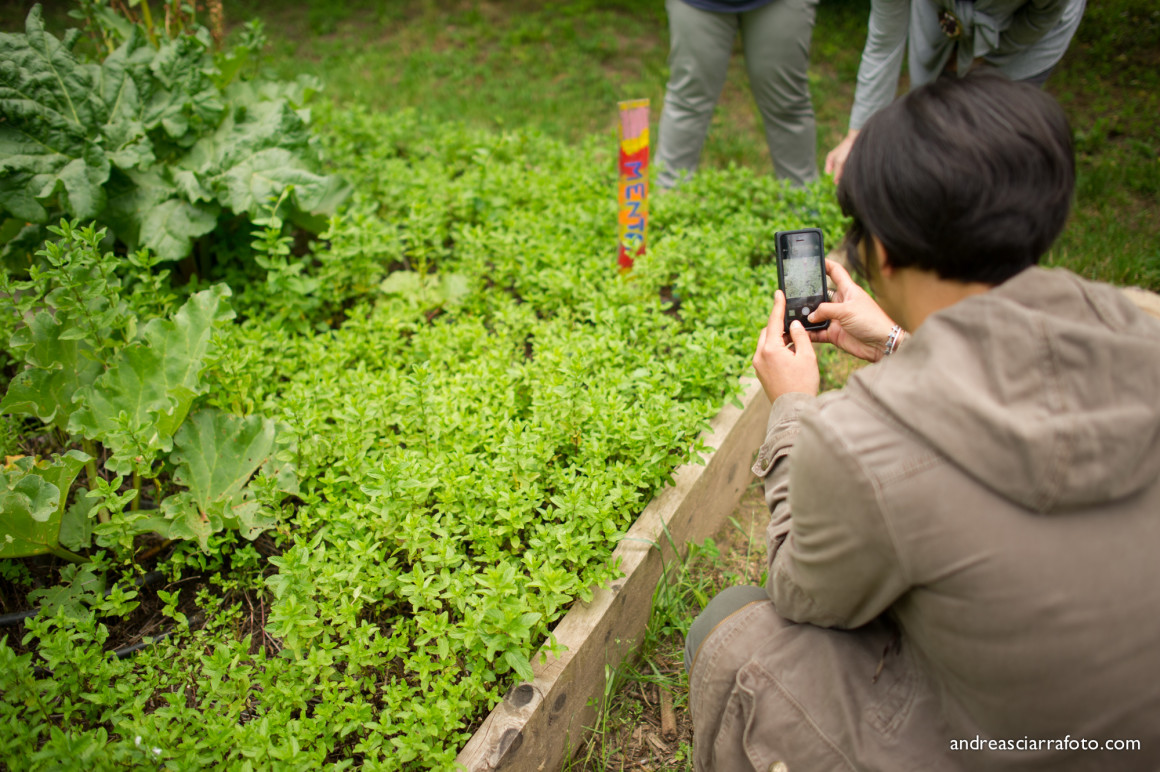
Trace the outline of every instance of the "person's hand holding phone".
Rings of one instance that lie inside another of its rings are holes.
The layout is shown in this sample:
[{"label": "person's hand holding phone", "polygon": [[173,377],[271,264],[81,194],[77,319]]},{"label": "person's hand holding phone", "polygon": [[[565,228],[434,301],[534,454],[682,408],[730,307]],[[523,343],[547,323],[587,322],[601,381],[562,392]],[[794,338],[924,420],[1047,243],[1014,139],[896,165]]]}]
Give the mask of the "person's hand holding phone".
[{"label": "person's hand holding phone", "polygon": [[828,329],[807,333],[812,341],[830,343],[858,358],[875,363],[882,357],[894,323],[866,291],[861,288],[841,265],[826,259],[826,271],[835,290],[831,301],[820,304],[807,318],[812,322],[830,320]]},{"label": "person's hand holding phone", "polygon": [[785,327],[784,323],[786,303],[784,293],[778,289],[775,293],[774,305],[766,327],[762,329],[753,359],[753,366],[767,396],[771,403],[785,393],[796,392],[816,395],[820,385],[820,377],[817,360],[810,339],[810,335],[798,320],[791,322],[789,336],[784,333]]}]

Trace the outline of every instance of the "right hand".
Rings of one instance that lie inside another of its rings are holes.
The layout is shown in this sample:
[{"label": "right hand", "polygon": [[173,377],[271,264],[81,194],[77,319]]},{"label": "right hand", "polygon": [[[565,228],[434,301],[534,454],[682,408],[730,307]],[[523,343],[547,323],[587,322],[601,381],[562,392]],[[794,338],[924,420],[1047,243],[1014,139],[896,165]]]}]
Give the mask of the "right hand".
[{"label": "right hand", "polygon": [[882,357],[890,331],[895,324],[866,291],[861,288],[841,265],[826,259],[826,270],[834,288],[833,299],[818,306],[808,317],[809,322],[831,321],[828,329],[809,332],[812,341],[830,343],[856,357],[871,362],[876,362]]},{"label": "right hand", "polygon": [[836,185],[839,181],[846,162],[859,131],[851,128],[841,143],[827,154],[824,167],[825,173],[833,175]]}]

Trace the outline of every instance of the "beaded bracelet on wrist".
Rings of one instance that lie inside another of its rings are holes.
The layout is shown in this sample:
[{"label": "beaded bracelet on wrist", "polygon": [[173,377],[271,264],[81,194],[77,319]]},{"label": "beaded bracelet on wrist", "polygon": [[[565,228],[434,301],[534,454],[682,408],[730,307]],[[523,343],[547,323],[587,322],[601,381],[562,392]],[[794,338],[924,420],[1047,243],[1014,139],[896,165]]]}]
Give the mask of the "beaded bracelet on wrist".
[{"label": "beaded bracelet on wrist", "polygon": [[903,331],[899,325],[894,325],[891,329],[885,344],[884,352],[883,356],[889,356],[895,351],[897,346],[900,341],[900,337]]}]

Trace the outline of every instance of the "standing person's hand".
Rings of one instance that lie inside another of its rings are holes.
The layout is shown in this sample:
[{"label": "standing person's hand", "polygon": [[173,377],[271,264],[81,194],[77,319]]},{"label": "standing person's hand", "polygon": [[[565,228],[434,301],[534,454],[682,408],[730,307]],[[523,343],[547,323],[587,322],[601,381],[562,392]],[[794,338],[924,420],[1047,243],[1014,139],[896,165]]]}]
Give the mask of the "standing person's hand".
[{"label": "standing person's hand", "polygon": [[832,150],[826,156],[824,168],[825,173],[833,175],[835,183],[839,182],[846,162],[859,131],[851,128],[845,138]]},{"label": "standing person's hand", "polygon": [[828,342],[863,360],[875,362],[882,357],[894,323],[867,292],[856,283],[842,266],[826,259],[826,269],[835,290],[831,302],[821,303],[808,317],[809,322],[831,321],[827,329],[808,333],[813,342]]},{"label": "standing person's hand", "polygon": [[797,319],[791,323],[789,336],[784,335],[785,295],[779,289],[775,294],[774,305],[766,327],[761,331],[753,360],[753,366],[767,396],[771,403],[783,394],[793,392],[816,395],[820,385],[820,376],[816,357],[808,333]]}]

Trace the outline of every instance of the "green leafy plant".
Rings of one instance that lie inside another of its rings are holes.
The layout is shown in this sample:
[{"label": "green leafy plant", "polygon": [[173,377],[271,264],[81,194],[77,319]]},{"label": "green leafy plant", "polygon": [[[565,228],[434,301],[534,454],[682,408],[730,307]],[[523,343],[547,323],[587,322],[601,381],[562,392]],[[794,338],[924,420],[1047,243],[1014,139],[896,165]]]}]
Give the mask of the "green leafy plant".
[{"label": "green leafy plant", "polygon": [[[267,199],[251,232],[264,265],[236,277],[241,314],[227,322],[224,292],[197,285],[171,301],[145,302],[147,277],[125,260],[109,275],[106,305],[90,300],[107,343],[77,337],[78,357],[101,359],[87,388],[123,395],[136,358],[155,357],[151,371],[169,374],[165,352],[206,350],[198,367],[161,376],[153,398],[116,412],[71,404],[70,424],[122,443],[115,449],[93,438],[97,483],[87,495],[94,540],[117,558],[145,528],[179,540],[163,570],[192,579],[156,598],[172,633],[136,654],[114,682],[127,698],[91,684],[90,672],[57,666],[58,642],[73,637],[85,652],[111,645],[100,627],[101,609],[127,609],[147,592],[77,600],[78,617],[37,617],[39,640],[12,644],[10,681],[28,701],[1,707],[0,741],[33,746],[45,768],[76,747],[104,760],[158,747],[157,763],[181,767],[376,765],[388,769],[450,769],[472,726],[513,684],[532,675],[541,652],[558,651],[549,632],[571,605],[619,576],[610,552],[676,467],[706,451],[697,436],[738,387],[772,299],[777,274],[763,254],[777,229],[819,224],[832,234],[843,222],[825,185],[798,192],[746,171],[704,172],[687,186],[654,202],[650,250],[627,279],[615,272],[614,172],[597,143],[572,148],[535,133],[484,133],[406,113],[379,115],[324,106],[317,113],[329,157],[360,188],[305,255],[290,247],[284,208],[292,193]],[[101,695],[69,724],[33,705],[80,704],[88,692]],[[78,282],[64,278],[16,293],[31,313],[55,287]],[[23,369],[31,365],[22,349],[12,351]],[[272,538],[245,542],[260,527]]]},{"label": "green leafy plant", "polygon": [[163,260],[178,260],[191,254],[195,243],[231,216],[258,217],[268,198],[294,186],[286,206],[294,223],[318,231],[349,191],[341,179],[323,174],[306,125],[304,103],[318,86],[307,80],[285,85],[237,80],[238,68],[215,60],[210,33],[202,27],[154,41],[135,24],[124,35],[124,40],[100,62],[85,62],[73,52],[80,33],[73,29],[62,41],[45,30],[39,5],[28,13],[25,34],[0,34],[0,108],[6,118],[0,125],[0,214],[31,224],[35,237],[15,230],[7,238],[10,260],[19,258],[19,247],[44,235],[37,226],[65,217],[97,220],[131,250],[144,245]]},{"label": "green leafy plant", "polygon": [[75,450],[71,450],[49,462],[26,457],[19,458],[0,471],[0,508],[4,522],[3,539],[0,543],[0,559],[51,553],[69,560],[82,560],[79,556],[60,546],[62,521],[71,484],[89,457]]},{"label": "green leafy plant", "polygon": [[[9,489],[0,518],[11,548],[2,557],[48,552],[76,559],[61,543],[76,550],[88,545],[90,511],[103,522],[96,530],[98,540],[128,546],[134,534],[156,530],[170,538],[197,538],[204,549],[209,535],[224,529],[238,529],[251,539],[273,523],[266,502],[256,500],[248,481],[263,466],[285,494],[296,490],[292,467],[274,461],[276,428],[273,422],[255,415],[241,420],[210,407],[194,410],[196,400],[209,390],[202,374],[216,355],[213,334],[234,315],[226,303],[231,291],[224,284],[193,294],[172,316],[139,319],[123,287],[116,257],[99,249],[103,232],[64,222],[49,229],[59,237],[38,254],[46,267],[33,266],[27,281],[0,280],[0,311],[25,320],[12,335],[8,350],[22,364],[0,402],[0,412],[39,419],[68,444],[80,445],[84,451],[70,450],[50,463],[21,459],[5,478]],[[66,510],[70,486],[82,465],[87,465],[90,496]],[[141,486],[148,480],[157,490],[155,510],[140,513]],[[97,470],[97,457],[115,480],[110,485]],[[123,495],[117,491],[123,479],[131,479],[131,490]],[[147,271],[153,264],[147,256],[134,261]],[[186,489],[164,497],[163,491],[178,486]],[[133,513],[120,518],[127,504]],[[134,282],[152,287],[149,279]]]}]

